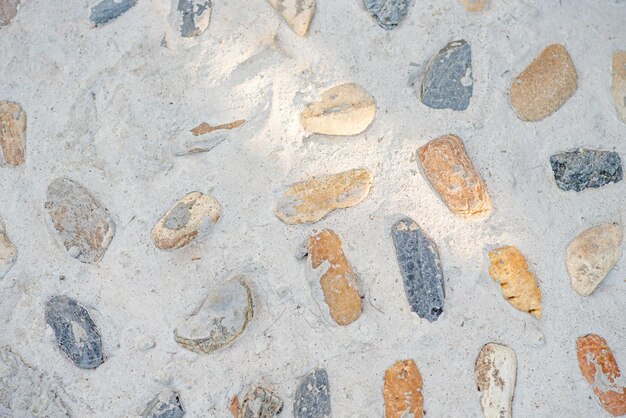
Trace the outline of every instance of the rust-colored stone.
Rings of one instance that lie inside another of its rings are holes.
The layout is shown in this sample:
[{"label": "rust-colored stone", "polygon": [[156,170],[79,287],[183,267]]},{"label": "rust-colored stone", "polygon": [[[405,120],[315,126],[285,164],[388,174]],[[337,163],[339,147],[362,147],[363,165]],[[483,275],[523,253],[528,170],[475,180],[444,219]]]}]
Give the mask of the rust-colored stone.
[{"label": "rust-colored stone", "polygon": [[413,360],[405,360],[397,362],[385,372],[384,388],[385,414],[385,418],[401,418],[408,417],[421,418],[423,415],[423,397],[422,390],[423,384],[420,372]]},{"label": "rust-colored stone", "polygon": [[244,124],[246,121],[242,119],[225,124],[222,124],[214,126],[204,122],[199,125],[191,130],[191,132],[194,136],[198,136],[206,134],[217,130],[221,130],[225,129],[228,130],[236,128]]},{"label": "rust-colored stone", "polygon": [[238,418],[239,414],[240,407],[240,403],[237,395],[235,395],[232,400],[230,404],[229,409],[234,418]]},{"label": "rust-colored stone", "polygon": [[26,120],[26,114],[22,109],[20,105],[15,103],[4,101],[0,101],[0,146],[2,150],[2,156],[6,164],[13,166],[23,164],[25,160],[25,142]]}]

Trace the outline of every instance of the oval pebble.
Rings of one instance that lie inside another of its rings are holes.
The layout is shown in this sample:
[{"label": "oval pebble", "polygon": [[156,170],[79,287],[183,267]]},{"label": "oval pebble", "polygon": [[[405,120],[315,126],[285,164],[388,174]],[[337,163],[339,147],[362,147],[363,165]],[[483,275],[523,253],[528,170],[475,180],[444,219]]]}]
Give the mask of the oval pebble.
[{"label": "oval pebble", "polygon": [[558,153],[551,156],[550,161],[556,184],[561,190],[568,191],[572,190],[579,192],[589,188],[597,188],[602,187],[612,182],[617,183],[623,179],[623,170],[619,153],[610,151],[590,150],[581,148],[577,150]]},{"label": "oval pebble", "polygon": [[13,166],[22,165],[25,161],[26,114],[19,104],[6,101],[0,101],[0,148],[2,152],[2,159],[8,165]]},{"label": "oval pebble", "polygon": [[501,344],[489,343],[482,347],[476,360],[475,367],[476,382],[479,392],[481,392],[481,403],[485,418],[512,418],[512,401],[514,393],[516,381],[517,360],[515,352],[510,348]]},{"label": "oval pebble", "polygon": [[141,415],[142,418],[181,418],[186,414],[180,402],[179,394],[171,391],[163,391],[158,394],[145,408]]},{"label": "oval pebble", "polygon": [[306,375],[301,378],[296,389],[294,404],[294,418],[329,418],[332,416],[331,411],[331,404],[328,377],[327,373],[325,369],[314,369]]}]

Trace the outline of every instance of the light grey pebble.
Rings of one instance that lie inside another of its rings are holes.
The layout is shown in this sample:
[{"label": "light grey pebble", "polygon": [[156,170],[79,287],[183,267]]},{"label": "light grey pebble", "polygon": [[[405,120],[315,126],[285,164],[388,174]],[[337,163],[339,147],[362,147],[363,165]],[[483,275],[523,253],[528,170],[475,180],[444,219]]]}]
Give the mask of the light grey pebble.
[{"label": "light grey pebble", "polygon": [[412,0],[364,0],[365,6],[371,15],[376,21],[380,27],[387,30],[391,30],[398,26],[405,17],[412,2]]},{"label": "light grey pebble", "polygon": [[179,394],[171,391],[163,391],[156,396],[147,406],[140,416],[143,418],[180,418],[184,416],[185,412],[180,402]]},{"label": "light grey pebble", "polygon": [[315,369],[301,378],[296,391],[294,405],[294,414],[295,418],[327,418],[331,417],[331,406],[329,385],[327,373],[325,369]]},{"label": "light grey pebble", "polygon": [[583,149],[558,153],[551,156],[550,161],[557,186],[562,190],[567,191],[573,190],[579,192],[587,188],[599,188],[612,182],[617,183],[623,179],[623,170],[619,154],[615,152]]},{"label": "light grey pebble", "polygon": [[137,3],[137,0],[103,0],[92,7],[90,19],[95,26],[99,26],[115,19],[127,11]]}]

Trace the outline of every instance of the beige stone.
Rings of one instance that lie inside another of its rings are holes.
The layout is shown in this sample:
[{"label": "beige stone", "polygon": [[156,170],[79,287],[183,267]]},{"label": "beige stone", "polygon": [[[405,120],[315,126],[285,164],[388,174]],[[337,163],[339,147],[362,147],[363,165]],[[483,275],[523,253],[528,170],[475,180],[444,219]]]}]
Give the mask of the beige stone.
[{"label": "beige stone", "polygon": [[589,296],[608,274],[618,261],[621,255],[621,246],[623,238],[622,226],[618,224],[612,223],[596,226],[586,230],[576,237],[568,246],[566,255],[567,267],[571,280],[572,288],[582,296]]},{"label": "beige stone", "polygon": [[466,11],[471,12],[480,12],[484,10],[489,6],[490,2],[490,0],[461,0],[462,4],[466,10]]},{"label": "beige stone", "polygon": [[511,105],[519,118],[525,121],[539,121],[551,115],[557,110],[573,95],[577,88],[577,73],[571,58],[564,46],[559,44],[554,44],[545,48],[535,60],[521,73],[513,79],[510,89],[509,97]]},{"label": "beige stone", "polygon": [[279,219],[288,224],[300,224],[313,223],[318,221],[335,209],[351,207],[363,201],[369,193],[373,178],[369,170],[365,169],[356,169],[335,174],[318,176],[291,186],[280,199],[274,212]]},{"label": "beige stone", "polygon": [[623,122],[626,123],[626,51],[616,51],[613,56],[613,63],[612,67],[613,71],[612,80],[612,93],[614,98],[617,111]]},{"label": "beige stone", "polygon": [[323,92],[320,101],[309,104],[301,114],[301,122],[304,128],[311,132],[329,135],[340,135],[345,136],[356,135],[364,131],[372,122],[376,113],[376,103],[373,97],[361,87],[353,83],[349,83],[336,86]]},{"label": "beige stone", "polygon": [[316,0],[268,0],[269,4],[279,13],[297,35],[302,36],[306,35],[316,10]]},{"label": "beige stone", "polygon": [[20,5],[20,0],[0,0],[0,27],[8,25],[11,21],[17,14],[19,3]]},{"label": "beige stone", "polygon": [[422,392],[423,384],[421,375],[414,361],[412,360],[405,360],[397,362],[385,372],[384,387],[383,392],[385,404],[385,418],[421,418],[423,415],[423,396]]},{"label": "beige stone", "polygon": [[514,393],[516,381],[517,360],[515,352],[510,348],[503,345],[492,343],[487,343],[481,350],[476,360],[475,369],[476,381],[478,389],[481,393],[481,403],[485,418],[512,418],[512,401]]},{"label": "beige stone", "polygon": [[4,224],[0,219],[0,279],[4,278],[5,276],[15,263],[17,258],[17,250],[7,236]]},{"label": "beige stone", "polygon": [[14,166],[25,163],[25,142],[26,120],[26,114],[22,109],[20,105],[15,103],[4,101],[0,101],[0,145],[4,162],[9,165]]},{"label": "beige stone", "polygon": [[423,170],[433,187],[437,191],[444,202],[453,213],[465,219],[474,219],[488,216],[492,209],[492,202],[486,188],[485,184],[475,169],[465,150],[462,140],[454,135],[446,135],[429,142],[418,150],[418,154]]}]

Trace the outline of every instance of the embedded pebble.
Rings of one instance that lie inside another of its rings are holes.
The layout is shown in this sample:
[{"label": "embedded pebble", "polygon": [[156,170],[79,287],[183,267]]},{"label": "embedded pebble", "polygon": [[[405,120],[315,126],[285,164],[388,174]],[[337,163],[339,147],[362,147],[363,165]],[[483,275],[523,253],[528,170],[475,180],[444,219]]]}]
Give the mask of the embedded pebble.
[{"label": "embedded pebble", "polygon": [[598,188],[606,185],[612,182],[617,183],[623,179],[623,170],[619,154],[615,152],[583,149],[573,151],[561,152],[550,157],[550,162],[557,186],[562,190],[567,191],[573,190],[579,192],[588,188]]},{"label": "embedded pebble", "polygon": [[626,51],[616,51],[613,56],[613,61],[612,68],[613,72],[612,77],[612,93],[614,98],[617,111],[623,122],[626,123]]},{"label": "embedded pebble", "polygon": [[115,19],[127,11],[137,3],[137,0],[101,0],[99,3],[92,7],[90,19],[95,26],[99,26],[109,22],[110,21]]},{"label": "embedded pebble", "polygon": [[331,418],[331,406],[329,385],[327,373],[325,369],[315,369],[301,378],[296,390],[293,410],[295,418]]},{"label": "embedded pebble", "polygon": [[363,201],[368,195],[373,179],[371,172],[367,169],[355,169],[335,174],[319,176],[293,185],[285,192],[278,202],[274,212],[279,219],[288,224],[303,224],[317,222],[335,209],[352,207]]},{"label": "embedded pebble", "polygon": [[621,416],[626,414],[626,379],[621,375],[619,367],[612,352],[605,339],[598,335],[590,334],[577,339],[577,356],[581,373],[591,387],[598,399],[602,407],[608,412],[615,416]]},{"label": "embedded pebble", "polygon": [[[343,252],[341,240],[333,230],[324,230],[310,237],[308,241],[308,252],[310,267],[321,276],[319,280],[331,317],[339,325],[347,325],[355,321],[360,317],[362,310],[362,304],[357,282],[357,277],[350,263]],[[317,272],[317,268],[322,271]]]},{"label": "embedded pebble", "polygon": [[385,403],[385,418],[404,418],[408,417],[419,418],[423,417],[423,396],[422,392],[423,384],[421,375],[414,361],[412,360],[405,360],[397,362],[385,372],[383,396]]},{"label": "embedded pebble", "polygon": [[227,137],[236,135],[237,129],[246,123],[244,119],[240,119],[227,124],[211,125],[205,122],[202,123],[190,130],[186,130],[181,133],[175,142],[174,154],[178,156],[190,155],[202,153],[210,151],[218,145],[222,143]]},{"label": "embedded pebble", "polygon": [[142,418],[180,418],[184,416],[185,412],[180,402],[179,394],[171,391],[163,391],[156,396],[145,408],[141,415]]},{"label": "embedded pebble", "polygon": [[241,406],[238,410],[236,418],[270,418],[278,416],[284,406],[282,400],[266,389],[258,386],[254,386],[249,389],[241,404]]},{"label": "embedded pebble", "polygon": [[141,351],[147,351],[155,347],[155,343],[154,338],[150,337],[152,336],[142,335],[144,336],[140,336],[136,339],[135,344],[136,348]]},{"label": "embedded pebble", "polygon": [[464,40],[452,41],[438,52],[430,63],[421,86],[420,97],[423,104],[434,109],[466,110],[469,105],[473,92],[472,66],[470,45]]},{"label": "embedded pebble", "polygon": [[0,27],[9,25],[12,19],[17,15],[18,7],[20,4],[20,0],[0,0]]},{"label": "embedded pebble", "polygon": [[195,352],[208,354],[232,344],[245,330],[253,317],[253,301],[251,291],[243,276],[235,276],[211,292],[202,303],[175,331],[175,340],[182,347]]},{"label": "embedded pebble", "polygon": [[516,381],[517,358],[515,352],[510,348],[504,345],[493,343],[489,343],[483,346],[476,360],[475,367],[476,380],[478,389],[481,394],[481,403],[485,418],[512,418],[512,401],[515,389]]},{"label": "embedded pebble", "polygon": [[576,237],[568,246],[566,255],[567,269],[571,279],[572,288],[580,295],[588,297],[604,279],[615,265],[621,256],[621,246],[623,238],[623,233],[621,225],[614,223],[610,223],[589,228]]},{"label": "embedded pebble", "polygon": [[53,181],[48,187],[44,206],[48,215],[48,223],[51,233],[69,256],[81,262],[95,264],[103,257],[115,233],[115,225],[108,212],[83,186],[72,180],[65,178],[60,178]]},{"label": "embedded pebble", "polygon": [[484,10],[489,6],[490,2],[490,0],[461,0],[464,7],[468,12],[480,12]]},{"label": "embedded pebble", "polygon": [[409,7],[412,3],[411,0],[364,0],[365,7],[381,28],[388,30],[391,30],[397,27],[406,17]]},{"label": "embedded pebble", "polygon": [[66,296],[54,296],[46,302],[45,317],[46,323],[53,329],[58,345],[67,357],[78,367],[84,369],[95,369],[105,361],[100,333],[87,310],[73,299]]},{"label": "embedded pebble", "polygon": [[535,60],[512,81],[509,94],[510,103],[519,118],[525,121],[539,121],[551,115],[557,110],[573,95],[577,88],[577,73],[569,53],[563,45],[554,44],[545,48]]},{"label": "embedded pebble", "polygon": [[307,105],[300,117],[303,127],[308,131],[321,134],[347,136],[356,135],[362,132],[372,123],[377,110],[375,100],[368,92],[358,85],[353,83],[347,83],[330,88],[321,94],[321,100]]},{"label": "embedded pebble", "polygon": [[182,37],[189,38],[196,37],[202,34],[208,28],[210,21],[212,9],[212,0],[174,0],[176,8],[173,10],[175,25]]},{"label": "embedded pebble", "polygon": [[4,223],[0,219],[0,279],[3,279],[16,262],[17,258],[17,250],[16,248],[9,239],[6,233]]},{"label": "embedded pebble", "polygon": [[419,227],[415,221],[407,217],[395,223],[392,229],[392,236],[400,269],[403,279],[405,291],[411,310],[422,318],[432,322],[436,321],[444,310],[445,292],[443,275],[438,250],[435,244]]},{"label": "embedded pebble", "polygon": [[308,31],[311,22],[315,13],[316,5],[316,0],[268,0],[269,4],[279,13],[297,35],[301,36],[305,36]]},{"label": "embedded pebble", "polygon": [[[7,165],[16,166],[25,163],[25,142],[26,120],[26,114],[19,104],[6,101],[0,101],[0,145],[3,160]],[[0,2],[0,7],[3,5]]]},{"label": "embedded pebble", "polygon": [[186,245],[195,239],[209,234],[222,215],[222,208],[218,201],[212,196],[205,195],[199,192],[191,192],[181,199],[169,210],[165,214],[152,229],[152,238],[156,247],[163,250],[168,250],[180,248]]},{"label": "embedded pebble", "polygon": [[454,214],[466,219],[475,219],[485,217],[491,213],[493,206],[484,182],[477,172],[465,149],[462,140],[454,135],[446,135],[431,141],[417,150],[421,165],[426,176],[443,201]]},{"label": "embedded pebble", "polygon": [[541,292],[536,282],[534,274],[529,270],[526,259],[518,249],[512,246],[507,246],[492,250],[488,253],[491,264],[489,268],[489,274],[493,280],[500,283],[503,295],[508,302],[517,309],[529,313],[537,318],[541,318]]}]

